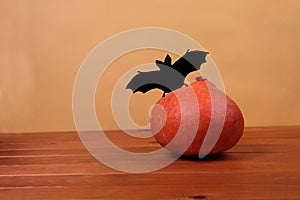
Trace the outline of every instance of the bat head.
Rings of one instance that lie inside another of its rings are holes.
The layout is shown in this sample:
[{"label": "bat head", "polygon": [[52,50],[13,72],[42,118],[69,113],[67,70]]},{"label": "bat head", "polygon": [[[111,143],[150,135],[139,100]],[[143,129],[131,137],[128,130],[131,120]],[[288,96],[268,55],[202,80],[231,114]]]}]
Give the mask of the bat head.
[{"label": "bat head", "polygon": [[156,64],[159,68],[163,68],[165,66],[169,66],[169,68],[172,64],[171,65],[172,59],[171,58],[167,53],[167,57],[166,55],[164,62],[160,61],[161,60],[156,60]]}]

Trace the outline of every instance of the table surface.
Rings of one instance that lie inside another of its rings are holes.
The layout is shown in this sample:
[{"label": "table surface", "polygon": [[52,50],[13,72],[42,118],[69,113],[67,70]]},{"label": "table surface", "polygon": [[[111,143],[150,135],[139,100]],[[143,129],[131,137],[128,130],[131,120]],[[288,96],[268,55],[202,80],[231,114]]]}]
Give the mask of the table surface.
[{"label": "table surface", "polygon": [[[149,173],[125,173],[109,168],[90,155],[81,142],[76,132],[43,133],[20,133],[16,134],[0,133],[0,199],[130,199],[253,199],[300,199],[300,125],[292,127],[249,127],[245,129],[243,137],[235,147],[228,151],[202,160],[184,158],[180,158],[170,165],[159,170]],[[134,139],[118,131],[110,131],[106,133],[115,144],[129,151],[138,152],[152,151],[160,147],[153,138],[141,139]]]}]

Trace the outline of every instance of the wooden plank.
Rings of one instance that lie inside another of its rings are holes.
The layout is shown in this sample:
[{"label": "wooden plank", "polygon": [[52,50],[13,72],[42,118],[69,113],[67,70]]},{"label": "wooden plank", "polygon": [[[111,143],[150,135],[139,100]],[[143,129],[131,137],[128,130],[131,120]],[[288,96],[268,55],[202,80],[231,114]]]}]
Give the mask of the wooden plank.
[{"label": "wooden plank", "polygon": [[[239,144],[229,151],[216,156],[211,156],[202,160],[187,158],[181,158],[167,167],[155,172],[143,174],[131,174],[119,172],[104,165],[91,156],[81,143],[78,135],[74,132],[50,133],[22,133],[16,134],[0,133],[0,199],[142,199],[270,199],[299,199],[300,195],[300,127],[247,127]],[[124,149],[135,152],[147,152],[160,148],[153,138],[139,139],[125,135],[118,131],[105,132],[113,142]],[[118,157],[111,157],[111,159],[121,159]]]},{"label": "wooden plank", "polygon": [[[34,188],[28,187],[19,189],[11,188],[1,190],[0,197],[2,199],[22,199],[26,200],[39,199],[47,200],[56,199],[102,199],[127,200],[156,199],[171,200],[178,199],[182,200],[205,199],[239,200],[240,199],[261,199],[278,200],[289,199],[298,200],[300,187],[297,185],[261,184],[249,184],[245,185],[241,184],[237,184],[231,185],[232,184],[221,185],[216,182],[215,184],[196,185],[192,186],[183,184],[179,185],[124,185],[93,187],[86,186],[84,187],[67,187],[67,188],[59,186],[55,187],[44,187]],[[181,182],[188,182],[184,180]]]},{"label": "wooden plank", "polygon": [[1,176],[0,188],[27,187],[44,187],[67,186],[85,186],[87,185],[92,187],[124,185],[151,185],[155,182],[155,185],[181,185],[183,184],[182,180],[187,180],[183,183],[188,186],[211,184],[217,183],[221,185],[230,184],[276,184],[289,185],[287,184],[295,185],[300,182],[300,177],[295,176],[294,172],[289,171],[284,173],[272,172],[262,171],[264,172],[237,172],[232,170],[227,172],[219,171],[209,172],[205,171],[191,172],[181,172],[149,173],[141,175],[139,174],[133,174],[121,173],[117,174],[113,173],[101,174],[92,174],[92,173],[84,175],[68,173],[54,174],[26,174]]}]

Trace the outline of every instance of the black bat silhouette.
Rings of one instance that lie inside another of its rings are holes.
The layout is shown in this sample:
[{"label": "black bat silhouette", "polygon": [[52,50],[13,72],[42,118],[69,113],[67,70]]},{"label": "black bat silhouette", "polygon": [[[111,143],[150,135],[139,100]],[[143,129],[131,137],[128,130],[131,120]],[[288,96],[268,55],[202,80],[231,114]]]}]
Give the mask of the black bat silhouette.
[{"label": "black bat silhouette", "polygon": [[165,94],[181,87],[184,85],[184,81],[186,77],[189,73],[200,69],[201,64],[206,63],[206,56],[209,52],[194,50],[196,51],[191,51],[187,50],[185,54],[172,65],[171,57],[167,54],[164,61],[156,60],[156,64],[160,70],[151,71],[147,72],[142,72],[138,71],[138,74],[133,77],[126,87],[126,89],[131,89],[134,93],[139,91],[145,93],[151,90],[156,88],[160,89],[164,92],[163,97]]}]

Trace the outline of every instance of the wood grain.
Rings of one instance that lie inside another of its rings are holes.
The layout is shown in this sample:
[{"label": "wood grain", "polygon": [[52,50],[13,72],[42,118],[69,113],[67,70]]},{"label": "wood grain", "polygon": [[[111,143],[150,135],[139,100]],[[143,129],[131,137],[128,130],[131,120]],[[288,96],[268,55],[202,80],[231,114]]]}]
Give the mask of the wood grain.
[{"label": "wood grain", "polygon": [[[4,133],[0,134],[0,199],[142,199],[282,199],[300,199],[300,127],[250,127],[246,128],[243,136],[239,143],[232,149],[219,155],[208,157],[202,160],[187,158],[181,158],[167,167],[150,173],[138,174],[124,173],[107,167],[91,156],[82,144],[76,132],[46,133],[20,133],[16,134]],[[133,138],[118,131],[108,131],[107,135],[115,144],[129,151],[136,152],[148,152],[160,148],[153,138],[141,139]]]}]

